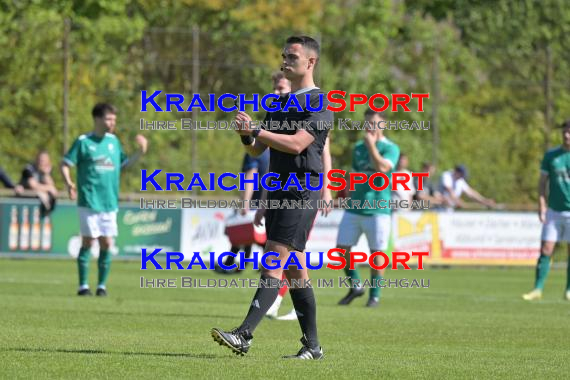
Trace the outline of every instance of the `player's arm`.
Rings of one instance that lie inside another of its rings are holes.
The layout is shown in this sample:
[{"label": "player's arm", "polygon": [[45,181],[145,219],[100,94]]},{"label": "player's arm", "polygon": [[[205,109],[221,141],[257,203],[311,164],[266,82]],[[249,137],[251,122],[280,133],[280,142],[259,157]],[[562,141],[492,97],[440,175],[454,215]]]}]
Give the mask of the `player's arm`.
[{"label": "player's arm", "polygon": [[[322,156],[324,176],[323,181],[323,188],[321,192],[321,197],[325,204],[329,205],[332,200],[332,195],[331,191],[328,187],[330,183],[330,181],[327,175],[332,168],[332,160],[330,150],[330,138],[327,136],[324,147]],[[333,208],[329,206],[324,207],[326,208],[321,209],[322,216],[327,216]]]},{"label": "player's arm", "polygon": [[61,165],[60,167],[61,173],[64,179],[65,184],[67,188],[70,199],[75,200],[77,195],[76,190],[76,186],[71,177],[71,173],[70,164],[64,160]]},{"label": "player's arm", "polygon": [[244,207],[239,212],[243,215],[247,214],[250,205],[249,202],[252,198],[254,190],[254,184],[250,182],[254,177],[254,173],[258,172],[258,168],[252,168],[247,170],[245,174],[245,179],[248,180],[245,184],[245,189],[242,193],[242,198],[244,201]]},{"label": "player's arm", "polygon": [[538,188],[539,196],[539,219],[541,223],[545,223],[544,222],[546,218],[547,206],[547,189],[549,181],[549,176],[547,172],[541,171]]},{"label": "player's arm", "polygon": [[121,150],[121,157],[122,167],[125,168],[131,167],[133,165],[147,152],[148,146],[148,141],[143,135],[139,134],[135,138],[135,142],[138,146],[138,150],[130,157],[127,159],[126,155]]},{"label": "player's arm", "polygon": [[244,144],[246,150],[248,154],[254,157],[256,157],[260,155],[267,149],[267,145],[263,144],[259,139],[253,139],[251,144],[248,145]]},{"label": "player's arm", "polygon": [[387,173],[393,168],[394,165],[395,164],[388,159],[382,156],[376,147],[376,140],[374,134],[374,130],[367,130],[364,140],[367,149],[374,169],[380,172]]},{"label": "player's arm", "polygon": [[77,138],[68,152],[65,155],[60,166],[60,170],[67,188],[70,199],[75,200],[77,196],[76,186],[71,177],[71,167],[76,165],[80,162],[81,142],[81,138]]},{"label": "player's arm", "polygon": [[[262,153],[261,147],[265,146],[280,151],[291,154],[299,154],[307,148],[314,140],[314,138],[311,134],[304,130],[299,130],[293,135],[284,135],[261,129],[258,134],[253,143],[247,144],[246,148],[249,154],[256,156]],[[238,112],[236,119],[237,122],[242,122],[242,128],[236,131],[236,132],[242,136],[251,136],[254,131],[250,123],[252,120],[250,116],[244,112]],[[262,143],[264,145],[257,145],[258,142]]]},{"label": "player's arm", "polygon": [[239,111],[235,118],[236,122],[246,122],[242,125],[247,129],[248,133],[243,133],[239,130],[235,130],[240,136],[242,140],[242,143],[245,147],[246,151],[250,156],[257,157],[263,153],[268,147],[267,145],[263,143],[258,139],[254,139],[250,134],[254,131],[249,128],[249,123],[252,119],[247,113]]},{"label": "player's arm", "polygon": [[297,155],[304,151],[314,141],[314,137],[311,134],[304,130],[299,130],[293,135],[289,135],[279,134],[265,130],[261,130],[256,140],[258,140],[262,143],[276,150],[286,153]]}]

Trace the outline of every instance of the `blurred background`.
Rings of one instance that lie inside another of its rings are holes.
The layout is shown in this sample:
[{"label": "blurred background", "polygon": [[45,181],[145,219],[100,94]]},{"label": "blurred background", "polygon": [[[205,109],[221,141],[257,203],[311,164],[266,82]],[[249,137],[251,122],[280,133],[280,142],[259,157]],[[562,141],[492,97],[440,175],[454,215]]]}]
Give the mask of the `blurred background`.
[{"label": "blurred background", "polygon": [[[315,36],[323,46],[316,82],[323,89],[362,93],[430,93],[430,99],[424,102],[425,112],[398,113],[390,116],[393,120],[430,121],[430,131],[387,131],[387,136],[397,142],[410,158],[410,170],[419,170],[422,161],[434,162],[440,172],[462,162],[469,167],[471,185],[500,202],[516,208],[535,205],[539,164],[545,149],[559,143],[560,135],[552,128],[570,115],[570,40],[570,9],[565,1],[398,0],[340,1],[302,0],[296,1],[222,0],[152,0],[20,1],[0,1],[0,165],[17,182],[23,166],[32,161],[40,147],[48,150],[55,166],[77,136],[92,129],[91,109],[97,101],[109,101],[119,108],[117,133],[128,151],[133,151],[141,115],[148,120],[178,120],[190,113],[140,113],[140,90],[193,94],[272,92],[270,75],[279,68],[282,45],[289,35],[301,33]],[[151,146],[139,167],[184,173],[238,171],[242,153],[239,140],[232,131],[145,131]],[[332,155],[334,168],[349,168],[352,144],[361,137],[358,131],[332,131]],[[124,174],[122,192],[136,192],[140,187],[140,172],[135,169]],[[233,113],[198,113],[198,120],[231,120]],[[362,120],[363,106],[356,113],[342,112],[335,117]],[[56,185],[63,189],[61,176],[55,172]]]}]

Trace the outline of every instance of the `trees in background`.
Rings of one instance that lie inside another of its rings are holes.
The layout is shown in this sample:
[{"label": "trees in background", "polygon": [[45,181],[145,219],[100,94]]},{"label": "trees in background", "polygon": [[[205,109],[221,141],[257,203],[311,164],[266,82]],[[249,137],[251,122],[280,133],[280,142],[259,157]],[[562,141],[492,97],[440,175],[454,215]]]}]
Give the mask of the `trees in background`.
[{"label": "trees in background", "polygon": [[[287,36],[298,33],[314,35],[322,42],[322,55],[317,77],[322,88],[362,93],[431,92],[423,113],[395,113],[393,120],[431,121],[431,131],[387,131],[409,155],[414,169],[424,160],[436,160],[442,170],[460,161],[470,167],[475,187],[503,202],[517,203],[534,201],[539,162],[545,148],[561,141],[552,126],[570,116],[569,43],[564,37],[570,27],[570,11],[563,0],[486,2],[478,0],[402,1],[315,1],[207,0],[31,1],[0,1],[0,143],[1,163],[15,178],[23,164],[31,160],[39,148],[47,148],[54,158],[60,156],[64,145],[63,120],[64,59],[68,57],[69,141],[92,126],[90,111],[94,103],[105,99],[120,107],[118,133],[129,150],[142,114],[148,120],[178,120],[190,113],[140,113],[140,93],[141,89],[181,93],[265,93],[271,91],[270,74],[279,68],[281,45]],[[146,133],[153,146],[140,165],[191,174],[193,170],[204,172],[238,171],[242,152],[239,141],[232,131],[166,131]],[[332,131],[334,167],[349,168],[351,146],[364,132]],[[140,187],[138,170],[126,173],[122,191],[135,191]],[[229,120],[232,115],[223,113],[198,113],[199,120]],[[336,117],[362,120],[363,106],[356,113],[342,112]]]}]

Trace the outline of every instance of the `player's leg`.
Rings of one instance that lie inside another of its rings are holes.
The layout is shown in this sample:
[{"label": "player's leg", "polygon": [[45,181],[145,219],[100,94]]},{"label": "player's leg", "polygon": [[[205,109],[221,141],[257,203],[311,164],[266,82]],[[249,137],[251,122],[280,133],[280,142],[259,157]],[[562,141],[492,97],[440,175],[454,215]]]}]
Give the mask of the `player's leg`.
[{"label": "player's leg", "polygon": [[541,241],[540,255],[537,261],[535,272],[535,280],[534,289],[530,292],[523,295],[523,299],[528,300],[537,300],[542,298],[542,294],[544,287],[545,282],[549,272],[551,264],[551,257],[555,247],[556,242],[552,241]]},{"label": "player's leg", "polygon": [[565,215],[562,216],[563,222],[563,235],[560,236],[560,241],[565,241],[567,244],[568,257],[567,270],[567,277],[566,288],[564,294],[564,299],[570,302],[570,217]]},{"label": "player's leg", "polygon": [[[235,260],[236,259],[232,256],[228,256],[225,261],[224,264],[226,266],[230,266],[234,264]],[[232,245],[230,249],[230,252],[235,253],[237,256],[239,253],[240,247],[238,246]]]},{"label": "player's leg", "polygon": [[88,296],[92,295],[89,286],[89,269],[91,249],[93,245],[94,240],[100,236],[101,234],[97,220],[97,214],[88,208],[80,207],[78,209],[80,228],[82,239],[81,247],[77,259],[79,279],[79,288],[77,294],[81,296]]},{"label": "player's leg", "polygon": [[[226,332],[220,329],[212,329],[212,335],[217,342],[230,348],[237,354],[243,355],[248,351],[254,330],[276,298],[279,290],[279,281],[282,275],[282,265],[290,255],[289,247],[295,247],[296,251],[303,252],[309,232],[316,215],[317,209],[273,209],[267,211],[266,218],[267,241],[266,250],[276,252],[278,256],[278,265],[276,269],[266,269],[273,264],[269,257],[262,270],[261,281],[266,282],[274,281],[267,286],[260,285],[254,297],[247,315],[241,326],[234,330]],[[300,297],[307,303],[307,292],[301,292],[295,299],[292,295],[295,308]],[[317,193],[309,192],[299,195],[306,198],[319,197]],[[275,199],[290,195],[288,194],[278,194]],[[313,318],[309,311],[307,319]]]},{"label": "player's leg", "polygon": [[301,269],[294,266],[289,267],[285,272],[290,284],[290,293],[303,335],[301,339],[303,346],[296,355],[286,356],[286,358],[309,359],[321,359],[324,355],[318,339],[316,316],[317,315],[316,304],[313,288],[309,281],[308,269],[303,265],[306,261],[306,254],[300,251],[296,251],[296,255],[303,267]]},{"label": "player's leg", "polygon": [[102,235],[99,238],[99,243],[100,249],[98,261],[98,279],[97,296],[107,296],[106,284],[110,272],[111,262],[111,249],[113,245],[113,238],[118,235],[117,221],[116,223],[117,212],[105,212],[98,215],[99,219],[98,221]]},{"label": "player's leg", "polygon": [[[363,228],[368,241],[369,246],[371,249],[371,253],[380,251],[385,252],[387,251],[391,227],[391,220],[390,215],[381,214],[377,215],[368,216]],[[371,267],[371,283],[370,294],[366,307],[375,307],[379,305],[381,289],[379,285],[381,280],[384,276],[385,269],[378,270]],[[375,256],[374,261],[375,265],[380,266],[384,264],[382,256]]]},{"label": "player's leg", "polygon": [[[339,228],[336,247],[349,252],[353,246],[357,244],[359,238],[362,233],[361,222],[362,216],[354,214],[345,211],[339,225]],[[339,305],[348,305],[356,298],[364,295],[365,291],[361,284],[362,283],[358,268],[349,269],[350,263],[345,266],[345,274],[351,278],[352,286],[347,295],[338,302]]]},{"label": "player's leg", "polygon": [[111,262],[111,254],[110,250],[113,245],[113,237],[101,236],[98,240],[100,249],[98,261],[98,283],[96,295],[99,296],[107,296],[106,286],[107,280],[110,272]]},{"label": "player's leg", "polygon": [[[294,307],[289,313],[278,317],[278,312],[281,305],[282,300],[288,289],[287,282],[283,281],[283,286],[280,288],[277,299],[268,312],[267,315],[270,318],[275,318],[282,321],[288,321],[297,320],[298,318],[297,314]],[[308,237],[310,240],[310,235],[314,227],[316,221],[316,217],[311,227]],[[281,280],[286,280],[286,275],[284,272]],[[318,219],[318,213],[317,216]]]},{"label": "player's leg", "polygon": [[272,306],[269,309],[266,314],[267,317],[271,319],[276,319],[278,316],[278,312],[282,302],[283,298],[286,293],[288,289],[288,288],[287,284],[282,280],[286,280],[286,275],[287,274],[283,273],[281,279],[283,284],[279,290],[277,297],[274,302]]},{"label": "player's leg", "polygon": [[[219,266],[216,261],[215,270],[218,273],[224,274],[228,274],[239,273],[240,271],[239,266],[236,267],[238,268],[232,269],[224,269],[220,266]],[[225,267],[226,266],[232,266],[235,262],[235,258],[232,256],[227,256],[224,262]],[[239,255],[240,249],[240,247],[236,245],[232,245],[229,251],[237,255]],[[246,257],[248,257],[247,254]]]},{"label": "player's leg", "polygon": [[542,232],[540,252],[535,271],[535,282],[534,289],[530,292],[523,295],[523,299],[528,300],[537,300],[541,298],[545,282],[550,269],[551,259],[556,243],[562,235],[563,231],[563,227],[560,213],[558,213],[549,209],[546,215],[546,219],[543,225]]},{"label": "player's leg", "polygon": [[253,332],[276,299],[279,289],[278,282],[282,275],[282,264],[289,255],[289,251],[287,245],[273,241],[267,240],[265,252],[273,251],[279,255],[279,267],[276,269],[269,269],[263,268],[261,273],[260,284],[254,296],[247,314],[243,322],[238,328],[228,331],[217,328],[212,329],[211,334],[215,341],[222,345],[230,348],[235,353],[239,355],[243,355],[248,352],[253,336]]},{"label": "player's leg", "polygon": [[79,280],[79,288],[77,294],[80,296],[88,296],[92,295],[91,291],[89,287],[89,272],[90,254],[94,239],[88,236],[82,236],[82,242],[80,250],[77,259],[78,270]]},{"label": "player's leg", "polygon": [[[252,246],[251,244],[249,245],[244,246],[244,258],[250,258],[252,250]],[[248,262],[244,263],[244,270],[247,264],[247,263]],[[238,268],[237,272],[240,272],[241,270],[239,267]]]}]

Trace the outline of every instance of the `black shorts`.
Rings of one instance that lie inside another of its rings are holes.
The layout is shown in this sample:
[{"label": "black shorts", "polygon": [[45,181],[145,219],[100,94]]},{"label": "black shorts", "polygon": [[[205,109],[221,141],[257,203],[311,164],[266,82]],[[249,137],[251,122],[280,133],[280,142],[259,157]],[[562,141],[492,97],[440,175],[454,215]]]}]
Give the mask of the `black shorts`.
[{"label": "black shorts", "polygon": [[268,200],[278,200],[281,202],[285,201],[298,200],[310,201],[312,208],[277,209],[271,208],[267,209],[265,216],[267,239],[287,245],[298,251],[304,251],[309,234],[311,230],[318,211],[318,207],[317,203],[320,198],[320,192],[307,190],[301,191],[295,189],[291,189],[287,191],[279,190],[268,192]]}]

